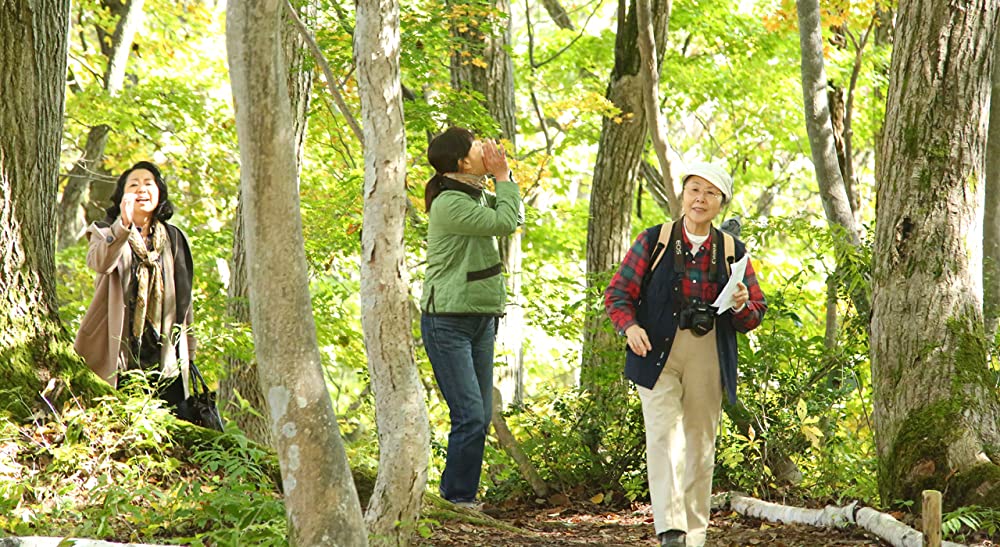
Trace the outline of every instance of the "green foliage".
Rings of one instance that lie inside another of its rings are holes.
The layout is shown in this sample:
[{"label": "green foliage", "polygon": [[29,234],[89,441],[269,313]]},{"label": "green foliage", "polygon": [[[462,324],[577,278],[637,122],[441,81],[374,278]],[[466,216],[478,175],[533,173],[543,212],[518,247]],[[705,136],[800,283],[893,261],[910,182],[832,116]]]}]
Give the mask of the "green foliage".
[{"label": "green foliage", "polygon": [[[746,337],[739,337],[741,382],[738,395],[752,427],[737,430],[731,420],[724,420],[718,443],[720,460],[716,470],[717,484],[763,495],[779,486],[767,454],[779,453],[791,456],[805,477],[800,487],[819,497],[875,500],[874,446],[870,418],[871,392],[866,329],[850,313],[843,321],[835,347],[826,347],[821,321],[827,289],[809,270],[831,254],[829,250],[840,238],[833,233],[818,230],[805,220],[790,222],[775,220],[767,225],[745,225],[744,237],[749,241],[759,279],[768,301],[768,310],[763,325]],[[811,254],[815,258],[805,270],[797,264],[787,277],[771,237],[781,233],[785,247],[801,247],[803,253],[791,255],[803,258]]]},{"label": "green foliage", "polygon": [[[768,454],[787,453],[806,475],[801,488],[818,497],[874,499],[875,452],[869,420],[872,399],[866,321],[851,305],[855,289],[868,289],[871,243],[855,248],[824,226],[802,118],[798,39],[793,2],[675,1],[662,71],[661,94],[672,146],[686,159],[721,158],[735,175],[737,195],[723,216],[743,216],[744,234],[770,306],[764,325],[740,341],[741,399],[753,430],[724,419],[718,446],[717,486],[768,494],[778,487]],[[640,405],[621,380],[618,347],[596,379],[609,390],[606,399],[588,398],[577,391],[585,321],[607,324],[599,295],[583,293],[587,274],[603,287],[611,273],[586,271],[588,222],[592,214],[587,197],[602,124],[620,114],[604,97],[614,54],[614,2],[564,2],[578,31],[557,29],[539,5],[531,4],[532,44],[528,43],[524,6],[513,6],[513,39],[518,131],[513,168],[529,206],[524,229],[523,299],[527,324],[524,340],[527,401],[507,414],[512,428],[545,479],[560,489],[617,490],[630,500],[646,498]],[[199,363],[211,379],[222,378],[228,358],[252,359],[250,327],[232,322],[227,311],[239,159],[225,65],[221,17],[200,3],[147,1],[147,21],[130,58],[125,89],[115,98],[103,90],[100,79],[106,61],[98,42],[117,22],[97,0],[76,3],[67,110],[64,166],[78,159],[89,127],[103,123],[112,128],[101,173],[105,183],[136,160],[152,158],[163,166],[177,213],[174,221],[189,234],[196,259],[195,300]],[[301,177],[300,196],[314,318],[324,369],[352,464],[376,468],[378,449],[360,318],[359,252],[363,210],[363,150],[318,78],[313,85]],[[175,485],[125,483],[109,471],[95,488],[108,509],[87,505],[85,532],[106,536],[124,530],[139,536],[195,543],[256,544],[284,534],[280,505],[258,472],[255,454],[213,448],[184,459],[163,447],[175,468],[145,462],[144,476],[173,477]],[[406,269],[418,298],[424,255],[423,183],[432,175],[424,157],[428,136],[455,122],[488,136],[499,131],[476,93],[450,89],[451,25],[498,25],[497,13],[461,11],[441,0],[401,4],[402,82],[406,87],[407,189]],[[890,50],[868,44],[859,75],[852,129],[862,219],[873,212],[871,154],[882,117]],[[361,111],[352,70],[353,5],[343,0],[319,0],[310,25],[340,84],[350,111]],[[58,254],[60,314],[73,333],[92,296],[93,273],[85,267],[86,245],[77,245]],[[432,484],[443,465],[449,420],[414,325],[416,360],[427,391],[432,431]],[[529,492],[512,461],[491,442],[487,449],[488,496],[495,499]],[[824,11],[824,21],[859,35],[869,20],[870,5],[840,3]],[[849,39],[826,51],[830,79],[846,87],[855,58]],[[826,278],[838,280],[836,346],[825,344]],[[6,500],[33,495],[40,488],[54,508],[59,497],[36,481],[0,481]],[[229,515],[214,528],[190,499],[206,496]],[[646,197],[643,218],[633,218],[629,236],[666,218]],[[52,517],[52,526],[73,531],[68,509]],[[75,447],[61,456],[78,465],[87,449]],[[106,207],[106,184],[95,188],[95,204]],[[596,445],[587,433],[600,423],[603,441]],[[42,517],[8,518],[38,528]],[[317,70],[308,55],[296,70]],[[181,514],[177,524],[156,519],[160,515]],[[418,532],[435,523],[420,521]]]},{"label": "green foliage", "polygon": [[196,545],[282,544],[286,535],[283,505],[267,470],[274,468],[273,457],[248,443],[239,432],[231,429],[226,434],[234,440],[225,449],[214,445],[192,451],[171,441],[170,417],[159,401],[144,395],[135,381],[127,399],[106,398],[90,409],[67,403],[50,421],[18,425],[3,421],[0,443],[4,463],[0,468],[0,530],[13,535],[59,535],[145,542],[173,542]]},{"label": "green foliage", "polygon": [[944,538],[959,542],[968,542],[974,532],[984,532],[991,537],[995,536],[1000,528],[1000,509],[973,505],[960,507],[953,511],[943,513],[941,527]]},{"label": "green foliage", "polygon": [[[624,406],[620,411],[613,414],[617,419],[609,422],[599,450],[594,452],[582,427],[593,409],[594,401],[575,390],[554,390],[521,408],[513,409],[506,413],[509,426],[545,481],[558,491],[593,494],[597,492],[617,491],[632,499],[647,495],[645,488],[645,439],[640,405],[637,397],[632,394],[626,400],[616,401]],[[489,457],[491,474],[496,466],[503,472],[492,478],[495,486],[489,490],[490,496],[499,499],[515,495],[525,495],[530,492],[517,474],[515,464],[502,452],[490,450]]]}]

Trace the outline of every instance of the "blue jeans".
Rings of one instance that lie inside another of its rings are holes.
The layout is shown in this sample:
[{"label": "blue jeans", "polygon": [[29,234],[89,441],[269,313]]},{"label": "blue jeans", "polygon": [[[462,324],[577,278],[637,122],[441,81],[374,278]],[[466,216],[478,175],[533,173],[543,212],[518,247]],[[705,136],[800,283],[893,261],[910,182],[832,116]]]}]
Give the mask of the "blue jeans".
[{"label": "blue jeans", "polygon": [[475,500],[479,485],[486,434],[489,426],[492,410],[493,365],[496,318],[485,316],[446,316],[421,314],[422,339],[438,385],[449,407],[451,427],[448,440],[446,463],[440,482],[440,492],[443,498],[455,502]]}]

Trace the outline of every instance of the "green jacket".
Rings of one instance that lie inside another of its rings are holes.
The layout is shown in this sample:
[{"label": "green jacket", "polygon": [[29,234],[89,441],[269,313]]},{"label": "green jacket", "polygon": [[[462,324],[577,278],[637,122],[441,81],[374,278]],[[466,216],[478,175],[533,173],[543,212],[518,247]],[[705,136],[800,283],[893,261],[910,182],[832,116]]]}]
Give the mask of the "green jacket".
[{"label": "green jacket", "polygon": [[427,243],[427,264],[421,306],[423,313],[435,315],[503,315],[506,298],[501,259],[496,238],[512,234],[524,220],[522,203],[517,185],[513,181],[496,182],[496,195],[485,192],[478,193],[478,199],[465,191],[449,189],[441,192],[434,200],[430,210]]}]

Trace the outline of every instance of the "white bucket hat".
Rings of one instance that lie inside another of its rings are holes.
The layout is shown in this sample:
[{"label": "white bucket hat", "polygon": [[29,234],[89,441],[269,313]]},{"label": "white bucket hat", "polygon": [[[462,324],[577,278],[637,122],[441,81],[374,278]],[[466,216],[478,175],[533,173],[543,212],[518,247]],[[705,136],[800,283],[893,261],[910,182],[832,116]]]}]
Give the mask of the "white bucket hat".
[{"label": "white bucket hat", "polygon": [[691,165],[682,178],[682,185],[690,176],[698,176],[706,180],[719,189],[723,194],[727,202],[733,198],[733,179],[724,168],[717,164],[711,163],[699,162]]}]

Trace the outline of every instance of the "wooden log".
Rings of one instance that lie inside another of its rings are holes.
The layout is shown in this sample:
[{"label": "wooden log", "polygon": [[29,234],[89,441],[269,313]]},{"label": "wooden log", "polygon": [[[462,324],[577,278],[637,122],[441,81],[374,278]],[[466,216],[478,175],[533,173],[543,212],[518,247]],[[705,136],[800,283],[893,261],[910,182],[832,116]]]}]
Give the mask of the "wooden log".
[{"label": "wooden log", "polygon": [[841,507],[828,506],[823,509],[809,509],[782,505],[738,494],[732,494],[730,498],[731,508],[738,513],[777,522],[807,524],[822,527],[833,527],[838,528],[853,523],[853,511],[856,503]]},{"label": "wooden log", "polygon": [[[924,547],[924,535],[889,515],[868,507],[857,509],[857,501],[842,507],[828,506],[822,510],[793,507],[764,501],[733,492],[728,495],[729,505],[732,510],[744,515],[777,522],[806,524],[824,527],[840,527],[849,524],[854,524],[874,534],[895,547]],[[944,541],[939,540],[938,547],[966,547],[961,544]],[[713,503],[724,502],[727,495],[713,496]]]},{"label": "wooden log", "polygon": [[925,547],[941,547],[942,543],[942,496],[941,492],[934,490],[924,490],[922,494],[922,502],[921,509],[924,539],[924,543]]},{"label": "wooden log", "polygon": [[502,449],[515,461],[522,476],[530,485],[536,497],[545,499],[549,494],[550,490],[548,486],[540,476],[530,458],[525,454],[520,445],[508,426],[502,412],[503,405],[501,392],[494,386],[493,391],[493,405],[491,421]]}]

